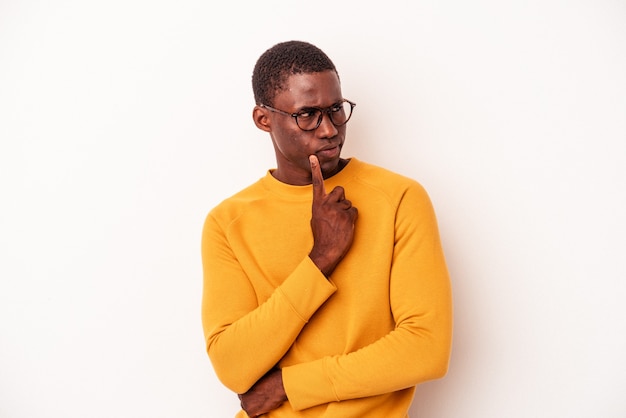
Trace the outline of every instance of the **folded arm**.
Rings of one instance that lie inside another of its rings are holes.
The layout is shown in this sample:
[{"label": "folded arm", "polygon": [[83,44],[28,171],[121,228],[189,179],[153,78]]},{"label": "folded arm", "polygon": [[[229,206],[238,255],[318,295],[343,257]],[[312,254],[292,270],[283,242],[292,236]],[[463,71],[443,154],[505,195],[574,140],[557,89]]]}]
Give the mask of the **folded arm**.
[{"label": "folded arm", "polygon": [[204,278],[202,318],[208,353],[217,375],[225,386],[238,393],[244,393],[280,361],[314,312],[337,290],[324,276],[308,257],[304,258],[291,274],[275,289],[268,299],[260,303],[253,287],[227,242],[226,236],[213,218],[209,216],[205,224],[202,247]]},{"label": "folded arm", "polygon": [[303,409],[325,403],[378,395],[414,386],[419,383],[442,377],[447,371],[450,352],[452,329],[452,308],[450,284],[435,217],[429,198],[420,186],[407,190],[398,209],[396,221],[396,238],[390,278],[390,303],[396,326],[391,332],[373,343],[356,351],[342,355],[324,357],[320,359],[283,368],[283,380],[288,398],[295,409]]}]

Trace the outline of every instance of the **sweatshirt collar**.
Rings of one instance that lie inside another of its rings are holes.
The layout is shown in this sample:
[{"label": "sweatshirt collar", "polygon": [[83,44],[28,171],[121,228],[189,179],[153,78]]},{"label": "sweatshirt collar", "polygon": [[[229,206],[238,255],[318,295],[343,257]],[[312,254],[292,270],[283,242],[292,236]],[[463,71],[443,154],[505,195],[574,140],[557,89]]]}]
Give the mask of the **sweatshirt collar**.
[{"label": "sweatshirt collar", "polygon": [[[312,197],[312,184],[299,186],[286,184],[273,177],[271,173],[272,170],[268,170],[266,174],[261,180],[264,187],[269,191],[289,200],[310,200]],[[324,180],[325,191],[328,193],[335,187],[339,185],[344,186],[350,182],[354,177],[361,162],[355,158],[348,158],[348,162],[344,168],[338,173],[329,178]]]}]

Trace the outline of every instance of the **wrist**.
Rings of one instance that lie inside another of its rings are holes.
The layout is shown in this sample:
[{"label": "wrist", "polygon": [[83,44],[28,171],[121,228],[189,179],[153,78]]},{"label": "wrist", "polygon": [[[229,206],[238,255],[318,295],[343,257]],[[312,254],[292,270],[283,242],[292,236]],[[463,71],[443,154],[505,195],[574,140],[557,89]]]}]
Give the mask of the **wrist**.
[{"label": "wrist", "polygon": [[282,396],[282,402],[286,402],[288,399],[284,386],[283,380],[282,371],[281,369],[278,369],[276,373],[277,377],[276,378],[276,383]]},{"label": "wrist", "polygon": [[316,253],[314,249],[309,255],[309,257],[326,278],[329,278],[337,264],[330,260],[326,256]]}]

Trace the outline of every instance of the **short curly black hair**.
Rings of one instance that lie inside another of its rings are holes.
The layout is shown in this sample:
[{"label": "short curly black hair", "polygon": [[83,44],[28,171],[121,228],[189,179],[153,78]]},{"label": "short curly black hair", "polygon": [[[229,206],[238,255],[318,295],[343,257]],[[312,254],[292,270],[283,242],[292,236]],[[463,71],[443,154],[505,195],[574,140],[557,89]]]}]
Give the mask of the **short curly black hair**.
[{"label": "short curly black hair", "polygon": [[338,74],[334,64],[322,50],[308,42],[294,40],[278,43],[263,53],[257,61],[253,71],[252,80],[252,85],[255,101],[257,105],[263,104],[273,106],[276,93],[284,89],[284,84],[289,76],[295,74],[321,72],[331,70]]}]

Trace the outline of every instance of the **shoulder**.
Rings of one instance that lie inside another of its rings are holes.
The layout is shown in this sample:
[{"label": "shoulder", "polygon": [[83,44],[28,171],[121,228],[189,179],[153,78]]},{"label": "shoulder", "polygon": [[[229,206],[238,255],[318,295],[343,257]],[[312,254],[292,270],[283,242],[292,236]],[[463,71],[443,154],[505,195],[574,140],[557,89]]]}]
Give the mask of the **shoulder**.
[{"label": "shoulder", "polygon": [[207,218],[213,218],[219,223],[229,223],[240,216],[252,206],[257,201],[264,198],[267,194],[267,190],[263,186],[262,178],[254,183],[248,186],[223,200],[209,211]]},{"label": "shoulder", "polygon": [[413,194],[421,195],[427,197],[426,191],[420,182],[414,179],[383,167],[357,160],[355,174],[353,179],[361,188],[368,189],[373,193],[378,193],[386,196],[392,201],[396,202],[404,196],[407,192]]},{"label": "shoulder", "polygon": [[358,185],[360,200],[356,206],[361,210],[361,204],[365,208],[374,208],[380,213],[386,213],[384,207],[393,213],[394,221],[399,228],[412,228],[418,224],[422,228],[431,228],[436,225],[436,219],[432,202],[425,188],[417,180],[390,170],[371,164],[361,163],[356,175],[354,184]]}]

